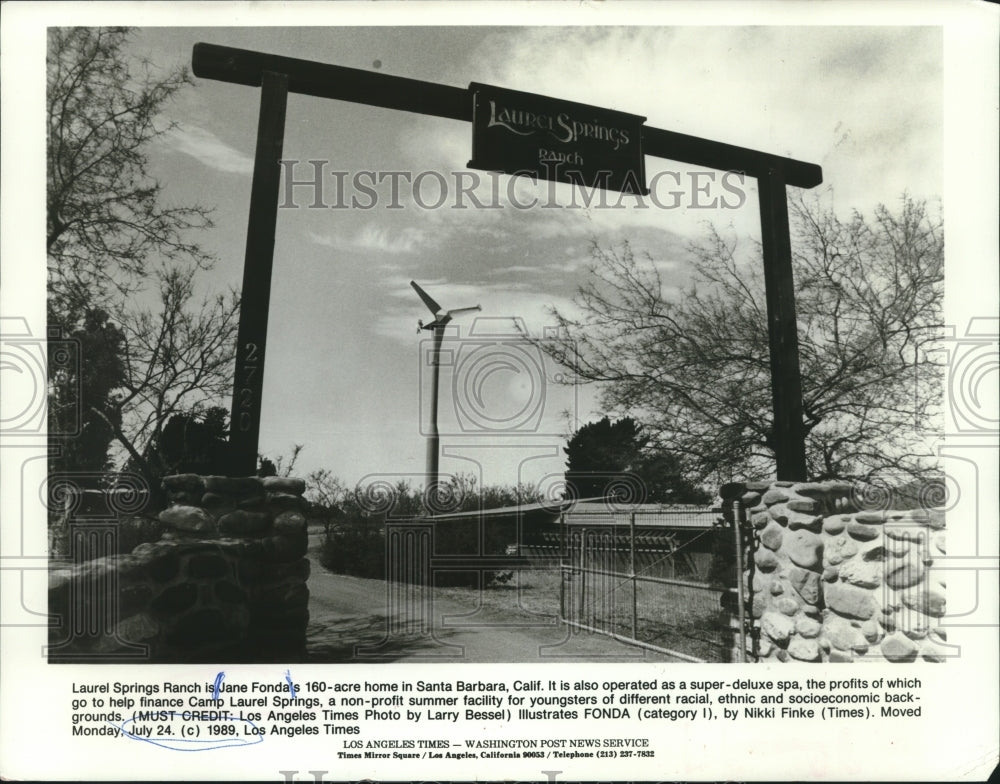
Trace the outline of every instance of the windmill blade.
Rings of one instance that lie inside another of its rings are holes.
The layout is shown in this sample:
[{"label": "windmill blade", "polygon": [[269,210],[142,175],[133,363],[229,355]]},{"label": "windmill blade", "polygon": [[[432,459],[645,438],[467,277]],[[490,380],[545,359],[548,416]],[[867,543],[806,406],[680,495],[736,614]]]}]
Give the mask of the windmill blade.
[{"label": "windmill blade", "polygon": [[481,305],[477,305],[475,306],[456,309],[447,311],[448,316],[452,317],[456,315],[476,311],[481,311]]},{"label": "windmill blade", "polygon": [[441,306],[422,289],[416,282],[411,280],[411,285],[415,290],[425,304],[430,310],[435,315],[442,310]]}]

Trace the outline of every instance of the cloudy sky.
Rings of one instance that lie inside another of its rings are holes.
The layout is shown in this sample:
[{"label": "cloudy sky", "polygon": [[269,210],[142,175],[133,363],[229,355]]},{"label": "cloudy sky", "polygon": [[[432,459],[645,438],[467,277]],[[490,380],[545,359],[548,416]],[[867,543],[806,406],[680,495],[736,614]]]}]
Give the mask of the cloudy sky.
[{"label": "cloudy sky", "polygon": [[[296,180],[312,179],[311,160],[323,161],[325,207],[315,207],[312,188],[297,186],[292,203],[279,211],[260,448],[272,456],[304,443],[299,472],[325,466],[351,483],[377,472],[420,480],[425,450],[421,424],[427,416],[426,332],[417,335],[417,319],[430,317],[408,285],[415,278],[447,308],[481,304],[480,317],[462,316],[451,335],[453,372],[442,373],[442,471],[472,471],[486,484],[536,481],[562,473],[562,435],[599,415],[594,389],[559,387],[536,353],[509,339],[518,323],[534,335],[543,335],[551,305],[572,313],[572,295],[585,277],[591,240],[610,245],[626,238],[658,260],[670,289],[683,287],[688,272],[686,244],[704,234],[707,220],[747,238],[759,236],[757,199],[752,180],[722,188],[721,173],[699,172],[676,162],[646,158],[647,179],[658,178],[659,206],[609,194],[607,206],[572,207],[570,189],[486,176],[473,193],[496,209],[480,209],[456,187],[471,153],[470,124],[292,94],[288,107],[283,158],[298,161]],[[934,200],[942,194],[943,36],[938,27],[607,26],[491,27],[144,27],[137,31],[131,51],[159,66],[188,62],[199,40],[464,87],[473,80],[647,116],[649,125],[797,158],[823,166],[823,192],[841,212],[896,202],[903,191]],[[216,228],[202,239],[220,260],[201,280],[206,295],[241,280],[259,93],[258,89],[199,78],[170,105],[167,118],[177,124],[150,152],[168,200],[214,206]],[[397,199],[387,179],[371,208],[336,209],[330,204],[373,201],[351,185],[360,171],[425,174],[420,192],[401,180]],[[523,204],[537,198],[539,206],[519,210],[510,199]],[[717,198],[722,209],[702,208]],[[496,420],[516,423],[498,431]],[[706,190],[695,194],[692,177]]]}]

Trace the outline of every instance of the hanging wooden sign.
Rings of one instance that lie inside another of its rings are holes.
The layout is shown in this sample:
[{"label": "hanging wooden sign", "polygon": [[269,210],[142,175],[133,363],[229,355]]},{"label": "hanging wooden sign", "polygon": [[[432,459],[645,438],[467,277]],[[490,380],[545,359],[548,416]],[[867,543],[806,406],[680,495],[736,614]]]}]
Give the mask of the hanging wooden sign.
[{"label": "hanging wooden sign", "polygon": [[468,167],[635,194],[647,194],[642,146],[642,127],[646,117],[479,83],[471,83],[469,89],[473,96],[473,130],[472,157]]}]

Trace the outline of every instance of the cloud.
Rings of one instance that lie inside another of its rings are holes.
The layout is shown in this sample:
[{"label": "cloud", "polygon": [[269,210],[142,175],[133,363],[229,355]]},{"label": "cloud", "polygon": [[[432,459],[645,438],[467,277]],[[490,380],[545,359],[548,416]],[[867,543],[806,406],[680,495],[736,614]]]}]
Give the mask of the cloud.
[{"label": "cloud", "polygon": [[311,241],[319,245],[343,250],[347,249],[373,251],[392,254],[408,253],[426,244],[428,237],[427,232],[417,228],[408,227],[392,233],[383,227],[372,222],[365,225],[352,237],[346,238],[325,236],[311,231],[307,233]]},{"label": "cloud", "polygon": [[544,271],[536,267],[521,265],[510,265],[512,266],[494,268],[490,270],[488,274],[495,276],[519,274],[534,274],[536,275]]},{"label": "cloud", "polygon": [[251,175],[253,170],[253,158],[228,145],[208,130],[185,123],[180,123],[166,133],[167,144],[175,150],[190,156],[213,169],[224,172]]},{"label": "cloud", "polygon": [[[470,79],[645,115],[649,125],[822,164],[825,182],[837,182],[845,206],[868,210],[877,203],[895,200],[903,188],[922,198],[940,194],[942,186],[942,36],[940,28],[899,26],[737,27],[580,27],[497,29],[478,45],[473,58],[462,64]],[[745,209],[721,211],[683,209],[692,202],[693,188],[683,164],[649,157],[647,178],[660,169],[678,170],[683,175],[681,208],[666,211],[675,232],[696,236],[702,219],[734,221],[742,232],[760,235],[751,181],[743,190],[748,197]],[[415,157],[453,168],[469,151],[468,130],[428,123],[415,124],[407,142]],[[597,231],[628,220],[653,226],[665,219],[664,210],[596,210],[590,210]],[[709,197],[734,198],[716,183]],[[660,198],[671,199],[667,181]],[[575,56],[552,56],[559,51],[572,51]],[[904,79],[898,63],[907,63]]]}]

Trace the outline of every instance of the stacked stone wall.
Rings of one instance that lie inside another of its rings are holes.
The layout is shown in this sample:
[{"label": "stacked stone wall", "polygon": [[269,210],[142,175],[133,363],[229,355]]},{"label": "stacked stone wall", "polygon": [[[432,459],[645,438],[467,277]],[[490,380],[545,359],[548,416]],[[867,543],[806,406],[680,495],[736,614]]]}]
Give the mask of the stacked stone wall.
[{"label": "stacked stone wall", "polygon": [[752,533],[745,577],[754,629],[753,653],[763,662],[943,661],[947,654],[946,633],[939,623],[945,612],[945,585],[933,568],[934,559],[945,554],[945,518],[941,509],[866,509],[852,483],[832,481],[819,483],[773,482],[726,486],[727,503],[738,498]]},{"label": "stacked stone wall", "polygon": [[165,529],[158,541],[137,546],[131,553],[86,561],[50,574],[49,606],[63,622],[51,629],[51,660],[120,660],[124,658],[162,662],[205,661],[291,661],[303,658],[309,607],[307,581],[310,570],[303,480],[291,478],[221,477],[186,474],[166,477],[162,482],[171,504],[158,515]]}]

